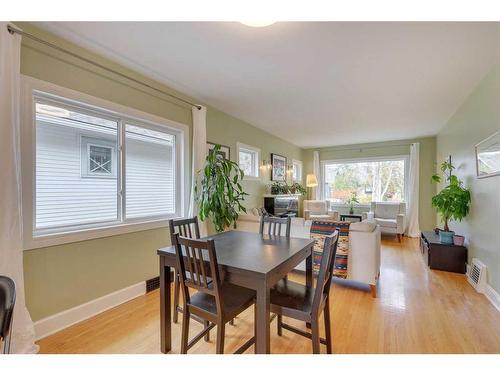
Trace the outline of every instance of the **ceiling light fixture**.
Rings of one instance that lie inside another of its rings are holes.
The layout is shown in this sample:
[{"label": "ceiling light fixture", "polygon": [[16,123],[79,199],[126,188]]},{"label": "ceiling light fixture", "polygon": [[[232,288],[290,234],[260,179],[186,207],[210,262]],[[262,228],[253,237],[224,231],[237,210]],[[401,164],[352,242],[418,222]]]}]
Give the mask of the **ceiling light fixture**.
[{"label": "ceiling light fixture", "polygon": [[243,21],[239,22],[247,26],[254,27],[266,27],[271,25],[275,23],[277,21],[258,21],[254,20],[252,21]]}]

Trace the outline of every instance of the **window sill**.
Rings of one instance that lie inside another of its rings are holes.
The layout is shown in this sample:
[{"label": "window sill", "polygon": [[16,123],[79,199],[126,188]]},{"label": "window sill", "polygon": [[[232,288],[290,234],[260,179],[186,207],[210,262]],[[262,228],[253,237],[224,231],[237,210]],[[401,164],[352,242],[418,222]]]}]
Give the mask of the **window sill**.
[{"label": "window sill", "polygon": [[84,241],[113,236],[159,228],[163,228],[167,229],[169,219],[165,218],[155,219],[147,221],[123,223],[107,223],[97,228],[95,227],[75,229],[68,230],[67,232],[47,233],[34,234],[31,238],[25,238],[23,250],[32,250],[45,247]]}]

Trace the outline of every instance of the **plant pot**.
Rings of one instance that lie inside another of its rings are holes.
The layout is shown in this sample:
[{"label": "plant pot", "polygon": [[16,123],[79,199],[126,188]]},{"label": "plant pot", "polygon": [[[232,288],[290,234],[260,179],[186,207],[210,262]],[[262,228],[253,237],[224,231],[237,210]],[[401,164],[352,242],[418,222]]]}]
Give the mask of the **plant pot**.
[{"label": "plant pot", "polygon": [[349,211],[349,215],[350,213],[351,215],[354,214],[354,210],[352,209],[350,209]]},{"label": "plant pot", "polygon": [[453,241],[454,245],[461,246],[463,246],[464,245],[465,237],[460,235],[454,235],[453,237]]},{"label": "plant pot", "polygon": [[439,233],[440,242],[443,244],[453,244],[453,240],[454,232],[452,231],[445,231],[441,230]]}]

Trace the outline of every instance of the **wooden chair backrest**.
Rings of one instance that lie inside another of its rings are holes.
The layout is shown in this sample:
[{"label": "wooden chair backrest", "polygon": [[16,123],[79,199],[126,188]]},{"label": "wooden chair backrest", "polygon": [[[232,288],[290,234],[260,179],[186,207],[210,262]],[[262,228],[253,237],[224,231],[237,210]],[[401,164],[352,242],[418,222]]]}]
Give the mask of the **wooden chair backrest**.
[{"label": "wooden chair backrest", "polygon": [[286,232],[285,236],[290,239],[291,221],[291,217],[284,217],[284,218],[268,216],[261,216],[259,232],[260,234],[264,234],[264,224],[266,223],[268,224],[267,229],[267,234],[270,235],[281,236],[282,225],[286,225]]},{"label": "wooden chair backrest", "polygon": [[333,234],[325,236],[324,246],[322,256],[319,273],[318,275],[315,293],[313,301],[313,310],[319,309],[321,301],[324,295],[329,293],[332,279],[339,234],[336,230]]},{"label": "wooden chair backrest", "polygon": [[176,233],[178,233],[183,237],[198,239],[200,238],[200,233],[198,221],[197,216],[192,217],[194,218],[173,220],[169,220],[169,227],[171,236]]},{"label": "wooden chair backrest", "polygon": [[186,303],[190,305],[190,299],[189,288],[215,296],[218,313],[222,311],[222,296],[220,292],[221,284],[214,240],[201,240],[182,237],[176,232],[172,237],[176,252],[176,256],[180,278],[180,282]]}]

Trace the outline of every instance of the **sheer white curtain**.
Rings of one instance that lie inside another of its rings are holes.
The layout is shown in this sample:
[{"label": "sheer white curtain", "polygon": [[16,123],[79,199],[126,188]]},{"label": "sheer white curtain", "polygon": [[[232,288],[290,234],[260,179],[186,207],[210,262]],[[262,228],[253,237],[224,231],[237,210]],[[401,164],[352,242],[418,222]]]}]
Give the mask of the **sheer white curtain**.
[{"label": "sheer white curtain", "polygon": [[20,126],[20,58],[21,38],[18,34],[11,35],[7,30],[7,23],[0,21],[0,164],[2,179],[0,186],[0,274],[12,278],[16,285],[16,303],[13,318],[11,344],[11,353],[36,353],[39,347],[34,344],[34,326],[25,304],[22,241],[20,158],[20,142],[19,138]]},{"label": "sheer white curtain", "polygon": [[[192,145],[193,149],[192,158],[192,180],[188,216],[191,217],[198,215],[198,208],[195,199],[195,194],[194,189],[197,182],[197,172],[203,168],[207,154],[206,137],[206,115],[207,109],[201,105],[201,109],[195,106],[192,107],[193,127],[193,140]],[[201,236],[207,235],[207,227],[206,222],[200,222],[200,232]]]},{"label": "sheer white curtain", "polygon": [[322,193],[321,189],[322,183],[320,173],[320,164],[319,151],[314,151],[313,154],[313,173],[316,177],[318,183],[317,187],[312,188],[312,198],[313,200],[317,200],[322,199]]},{"label": "sheer white curtain", "polygon": [[407,223],[406,234],[410,237],[420,237],[419,220],[419,143],[411,143],[410,148],[409,175],[408,184],[407,211]]}]

